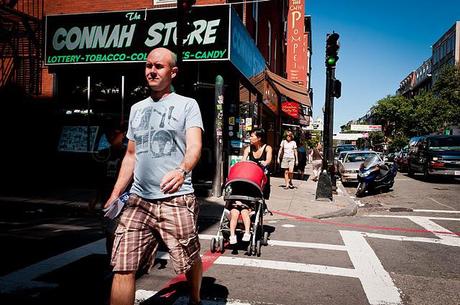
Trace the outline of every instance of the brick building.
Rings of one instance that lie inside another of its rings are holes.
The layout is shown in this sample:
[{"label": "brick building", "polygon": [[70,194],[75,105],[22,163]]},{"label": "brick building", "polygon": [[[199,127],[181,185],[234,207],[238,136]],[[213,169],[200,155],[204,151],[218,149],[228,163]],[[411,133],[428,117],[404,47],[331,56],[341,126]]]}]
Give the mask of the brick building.
[{"label": "brick building", "polygon": [[[166,46],[176,51],[175,34],[177,16],[176,1],[163,0],[111,1],[87,0],[76,1],[64,0],[55,1],[39,0],[7,1],[1,2],[2,24],[1,88],[13,83],[24,88],[28,96],[48,102],[55,107],[49,117],[53,122],[53,131],[49,136],[54,138],[48,141],[51,151],[57,147],[55,169],[61,174],[69,173],[78,178],[93,176],[94,163],[105,165],[109,157],[100,154],[109,146],[111,130],[125,128],[130,106],[148,94],[143,73],[145,58],[149,50],[158,46]],[[281,109],[281,102],[288,98],[307,107],[312,107],[305,84],[299,85],[286,80],[286,28],[289,0],[260,2],[198,0],[189,15],[194,27],[182,50],[181,78],[174,85],[179,93],[193,97],[198,101],[203,115],[205,128],[203,155],[194,173],[194,183],[216,190],[216,185],[221,183],[230,162],[239,155],[248,138],[249,131],[256,126],[267,130],[269,144],[276,147],[280,140],[284,115]],[[219,97],[215,86],[218,79],[223,79],[223,94]],[[12,40],[17,40],[17,44],[7,43],[7,33]],[[25,41],[31,45],[24,49]]]}]

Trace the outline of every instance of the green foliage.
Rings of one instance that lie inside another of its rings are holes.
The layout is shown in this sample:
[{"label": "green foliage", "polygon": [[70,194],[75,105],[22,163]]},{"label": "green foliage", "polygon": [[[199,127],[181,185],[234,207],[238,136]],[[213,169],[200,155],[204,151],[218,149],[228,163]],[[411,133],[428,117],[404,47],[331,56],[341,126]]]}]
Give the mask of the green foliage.
[{"label": "green foliage", "polygon": [[406,136],[402,135],[397,135],[390,144],[389,147],[389,151],[398,151],[408,144],[409,139]]},{"label": "green foliage", "polygon": [[449,118],[449,122],[455,125],[460,124],[460,64],[455,66],[448,66],[443,69],[438,76],[436,81],[433,86],[432,90],[434,95],[445,101],[449,106],[449,111],[451,111]]}]

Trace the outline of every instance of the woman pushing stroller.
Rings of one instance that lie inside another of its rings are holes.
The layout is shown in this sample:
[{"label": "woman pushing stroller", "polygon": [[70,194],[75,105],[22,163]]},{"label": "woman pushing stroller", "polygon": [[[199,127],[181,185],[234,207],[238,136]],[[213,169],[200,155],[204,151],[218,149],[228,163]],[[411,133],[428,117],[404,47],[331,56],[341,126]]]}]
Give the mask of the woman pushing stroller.
[{"label": "woman pushing stroller", "polygon": [[[255,129],[251,131],[250,138],[250,145],[245,148],[242,161],[252,161],[257,163],[264,169],[267,179],[266,183],[263,190],[263,197],[268,200],[270,193],[270,181],[268,171],[267,169],[272,160],[272,147],[265,143],[265,133],[264,129]],[[237,242],[235,231],[237,226],[238,220],[240,213],[243,221],[245,233],[243,235],[242,240],[246,242],[250,240],[251,237],[250,232],[250,227],[251,223],[250,218],[251,208],[243,202],[236,200],[231,204],[230,216],[231,214],[230,223],[230,238],[229,240],[230,244],[236,244]]]}]

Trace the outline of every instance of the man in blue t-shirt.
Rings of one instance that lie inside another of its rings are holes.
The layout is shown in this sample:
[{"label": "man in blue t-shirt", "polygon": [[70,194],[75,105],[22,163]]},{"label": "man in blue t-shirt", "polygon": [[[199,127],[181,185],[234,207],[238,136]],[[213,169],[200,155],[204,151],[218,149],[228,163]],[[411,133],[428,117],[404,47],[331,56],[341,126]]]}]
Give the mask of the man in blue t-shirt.
[{"label": "man in blue t-shirt", "polygon": [[133,105],[130,112],[129,125],[127,133],[128,143],[127,151],[122,163],[119,175],[110,197],[105,204],[106,208],[114,202],[132,182],[126,209],[122,213],[115,235],[111,261],[115,274],[113,279],[111,295],[111,304],[133,304],[135,293],[135,274],[138,269],[150,266],[154,259],[160,237],[168,248],[175,273],[184,273],[191,287],[190,304],[200,304],[200,291],[202,275],[202,267],[197,227],[197,220],[199,207],[195,196],[190,173],[197,163],[201,155],[203,125],[200,111],[197,102],[193,99],[179,95],[171,91],[171,83],[178,71],[175,54],[165,48],[157,48],[150,52],[146,61],[145,76],[152,93],[149,97]]}]

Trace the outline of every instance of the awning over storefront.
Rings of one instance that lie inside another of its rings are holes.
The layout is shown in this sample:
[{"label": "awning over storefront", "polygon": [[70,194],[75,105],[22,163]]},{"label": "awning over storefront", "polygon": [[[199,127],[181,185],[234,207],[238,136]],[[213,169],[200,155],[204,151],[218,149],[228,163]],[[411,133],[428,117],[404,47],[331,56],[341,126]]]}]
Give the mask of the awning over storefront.
[{"label": "awning over storefront", "polygon": [[311,101],[305,87],[296,84],[266,69],[265,71],[267,78],[273,85],[280,94],[301,104],[308,107],[311,107]]}]

